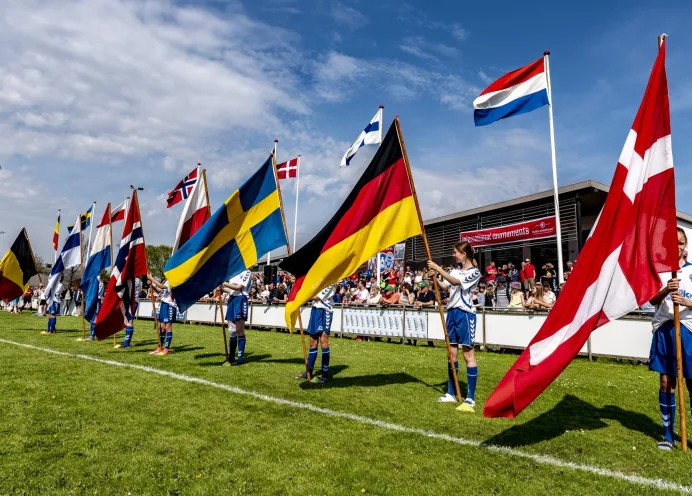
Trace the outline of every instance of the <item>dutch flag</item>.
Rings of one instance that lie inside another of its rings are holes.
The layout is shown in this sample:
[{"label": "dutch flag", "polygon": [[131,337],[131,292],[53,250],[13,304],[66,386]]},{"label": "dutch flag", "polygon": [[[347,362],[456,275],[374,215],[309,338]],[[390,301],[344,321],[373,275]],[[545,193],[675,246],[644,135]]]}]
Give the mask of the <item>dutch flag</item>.
[{"label": "dutch flag", "polygon": [[474,120],[476,126],[488,125],[498,120],[532,111],[549,103],[545,65],[545,58],[540,58],[533,63],[509,73],[494,82],[479,95],[474,101]]}]

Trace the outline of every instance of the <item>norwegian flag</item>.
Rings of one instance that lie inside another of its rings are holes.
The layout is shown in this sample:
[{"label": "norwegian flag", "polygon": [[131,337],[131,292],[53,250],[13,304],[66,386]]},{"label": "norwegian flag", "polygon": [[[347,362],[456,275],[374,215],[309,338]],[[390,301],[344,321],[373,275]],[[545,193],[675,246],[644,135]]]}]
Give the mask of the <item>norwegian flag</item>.
[{"label": "norwegian flag", "polygon": [[102,304],[95,323],[96,335],[99,341],[108,337],[123,329],[128,315],[134,313],[135,295],[135,278],[148,274],[148,265],[139,208],[136,191],[133,191],[133,195],[129,206],[119,250],[104,297]]},{"label": "norwegian flag", "polygon": [[186,200],[194,188],[199,178],[200,169],[199,165],[174,187],[174,189],[169,192],[167,199],[167,208],[169,208],[184,200]]},{"label": "norwegian flag", "polygon": [[555,305],[540,330],[488,399],[484,409],[484,416],[514,418],[540,394],[572,361],[594,330],[626,314],[651,299],[663,287],[659,274],[678,270],[675,194],[668,92],[665,64],[665,41],[661,46],[642,102],[620,157],[604,207],[571,275]]},{"label": "norwegian flag", "polygon": [[174,253],[195,234],[210,217],[210,207],[208,203],[208,197],[206,180],[204,176],[201,181],[197,181],[189,195],[179,221],[172,253]]},{"label": "norwegian flag", "polygon": [[298,172],[300,156],[286,162],[276,165],[277,175],[278,179],[296,178]]}]

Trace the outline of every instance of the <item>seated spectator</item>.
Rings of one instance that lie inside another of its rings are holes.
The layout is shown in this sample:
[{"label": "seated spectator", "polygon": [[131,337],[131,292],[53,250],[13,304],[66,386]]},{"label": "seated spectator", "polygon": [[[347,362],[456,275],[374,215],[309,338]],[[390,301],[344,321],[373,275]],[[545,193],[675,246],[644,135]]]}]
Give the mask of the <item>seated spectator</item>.
[{"label": "seated spectator", "polygon": [[525,304],[525,300],[521,285],[521,283],[517,281],[510,283],[510,288],[511,292],[510,296],[510,300],[508,308],[519,308],[523,309]]},{"label": "seated spectator", "polygon": [[375,286],[374,284],[371,288],[370,293],[367,299],[367,304],[370,305],[379,305],[382,299],[379,287]]},{"label": "seated spectator", "polygon": [[395,305],[399,304],[400,297],[399,293],[395,291],[395,287],[391,285],[387,285],[384,289],[385,293],[382,299],[381,303],[387,305]]},{"label": "seated spectator", "polygon": [[399,303],[403,305],[412,305],[415,300],[415,296],[412,292],[412,288],[410,283],[403,283],[400,288],[399,297]]},{"label": "seated spectator", "polygon": [[473,307],[479,310],[482,306],[481,302],[480,304],[479,295],[480,295],[478,287],[477,287],[473,290],[472,295],[472,299],[471,299]]},{"label": "seated spectator", "polygon": [[500,276],[498,279],[498,283],[497,287],[495,291],[495,295],[496,301],[495,308],[508,308],[510,301],[509,289],[504,279]]},{"label": "seated spectator", "polygon": [[495,308],[496,304],[495,286],[492,282],[488,282],[485,292],[485,307],[490,308]]},{"label": "seated spectator", "polygon": [[410,285],[408,286],[412,286],[413,282],[413,275],[411,271],[410,267],[407,267],[404,276],[404,283]]},{"label": "seated spectator", "polygon": [[543,290],[543,287],[539,285],[534,288],[531,293],[531,296],[526,300],[525,307],[526,308],[538,310],[545,310],[551,308],[552,305],[545,301]]},{"label": "seated spectator", "polygon": [[486,288],[486,283],[479,283],[478,287],[476,289],[477,293],[477,297],[478,307],[483,307],[485,306],[486,294],[485,296]]},{"label": "seated spectator", "polygon": [[353,298],[353,303],[362,304],[366,304],[369,297],[369,293],[365,286],[364,282],[360,282]]},{"label": "seated spectator", "polygon": [[435,297],[432,291],[430,291],[427,281],[423,281],[419,284],[420,290],[413,305],[419,308],[424,307],[430,307],[435,305]]},{"label": "seated spectator", "polygon": [[547,303],[549,303],[551,307],[553,306],[556,300],[556,297],[552,290],[551,286],[547,283],[543,283],[543,287],[544,299]]}]

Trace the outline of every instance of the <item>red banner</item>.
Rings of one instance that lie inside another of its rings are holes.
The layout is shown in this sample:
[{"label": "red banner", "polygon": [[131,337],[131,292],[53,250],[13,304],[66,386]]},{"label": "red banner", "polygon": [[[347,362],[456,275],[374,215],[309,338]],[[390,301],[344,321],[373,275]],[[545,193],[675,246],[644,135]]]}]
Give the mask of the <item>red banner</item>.
[{"label": "red banner", "polygon": [[460,239],[469,241],[473,247],[495,245],[527,240],[533,240],[554,237],[556,236],[556,221],[554,216],[552,216],[514,224],[474,231],[464,232],[460,233]]}]

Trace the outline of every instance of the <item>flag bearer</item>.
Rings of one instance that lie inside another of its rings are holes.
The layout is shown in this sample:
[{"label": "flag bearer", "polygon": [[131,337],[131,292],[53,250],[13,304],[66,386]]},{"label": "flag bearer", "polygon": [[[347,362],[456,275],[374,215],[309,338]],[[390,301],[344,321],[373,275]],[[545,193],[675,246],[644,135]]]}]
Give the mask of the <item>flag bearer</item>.
[{"label": "flag bearer", "polygon": [[129,349],[131,345],[131,341],[134,330],[134,325],[133,321],[137,314],[139,303],[140,295],[142,288],[142,282],[140,278],[136,278],[134,282],[135,287],[134,294],[135,292],[134,301],[134,309],[132,314],[127,313],[125,321],[126,326],[125,329],[125,338],[122,344],[115,345],[116,348],[125,349]]},{"label": "flag bearer", "polygon": [[225,318],[227,322],[229,330],[229,356],[230,362],[224,362],[224,365],[228,365],[237,366],[243,363],[246,344],[245,323],[248,317],[248,298],[252,285],[252,276],[250,270],[245,270],[238,275],[223,283],[222,290],[230,295],[227,305]]},{"label": "flag bearer", "polygon": [[177,306],[174,299],[169,281],[162,283],[155,279],[151,273],[147,273],[147,278],[152,285],[159,293],[159,299],[160,303],[158,319],[159,323],[159,342],[163,345],[163,349],[159,346],[150,354],[154,355],[168,355],[173,335],[172,327],[177,318]]},{"label": "flag bearer", "polygon": [[[466,398],[457,409],[461,411],[475,412],[475,393],[478,371],[474,350],[476,323],[476,311],[472,301],[473,291],[477,286],[481,276],[474,259],[475,251],[469,242],[463,241],[454,246],[454,257],[462,269],[455,269],[448,273],[432,261],[428,261],[428,267],[441,276],[440,285],[442,289],[449,289],[448,309],[446,323],[451,349],[454,366],[458,373],[458,347],[461,346],[466,364],[468,389]],[[451,366],[448,362],[448,385],[446,394],[439,398],[438,402],[456,402],[454,378]]]},{"label": "flag bearer", "polygon": [[[333,312],[333,298],[336,289],[336,285],[331,285],[322,290],[312,299],[313,303],[307,330],[309,337],[308,369],[310,373],[312,383],[323,384],[327,382],[329,377],[328,373],[330,358],[329,337],[331,328]],[[317,377],[313,375],[313,371],[317,356],[318,350],[318,342],[322,349],[322,362],[321,377]],[[307,379],[307,371],[296,376],[296,379]]]},{"label": "flag bearer", "polygon": [[63,279],[62,277],[54,290],[51,299],[51,301],[47,302],[49,304],[48,311],[48,326],[46,331],[42,331],[41,335],[42,334],[53,334],[56,330],[57,316],[60,315],[60,298],[64,288],[63,285]]},{"label": "flag bearer", "polygon": [[651,301],[657,308],[652,320],[653,334],[650,354],[649,369],[660,374],[659,401],[664,433],[664,438],[657,445],[660,450],[672,450],[674,446],[674,425],[676,405],[675,391],[677,376],[677,366],[673,307],[673,303],[678,303],[680,310],[680,332],[683,362],[682,367],[688,391],[692,394],[692,264],[684,260],[684,254],[688,242],[684,229],[678,228],[678,249],[680,269],[677,273],[677,278],[673,279],[668,275],[661,274],[665,285]]},{"label": "flag bearer", "polygon": [[95,325],[103,300],[105,293],[106,286],[103,280],[102,274],[99,274],[98,279],[98,293],[97,297],[96,310],[92,319],[90,327],[90,336],[85,339],[87,341],[93,341],[95,338],[95,334],[96,330]]}]

